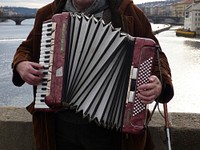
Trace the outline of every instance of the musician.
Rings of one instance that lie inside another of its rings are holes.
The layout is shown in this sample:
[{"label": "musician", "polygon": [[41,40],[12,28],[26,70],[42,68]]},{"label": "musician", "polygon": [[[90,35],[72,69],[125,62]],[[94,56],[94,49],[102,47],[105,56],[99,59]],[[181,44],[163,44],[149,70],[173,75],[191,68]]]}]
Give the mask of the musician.
[{"label": "musician", "polygon": [[[130,0],[56,0],[38,10],[35,20],[35,23],[33,28],[26,40],[21,43],[17,50],[12,63],[13,73],[13,83],[17,86],[22,86],[25,82],[34,86],[34,98],[36,91],[36,87],[42,80],[43,75],[39,70],[44,67],[38,63],[40,51],[41,30],[43,21],[50,19],[55,13],[59,13],[63,11],[78,12],[83,12],[88,15],[94,14],[96,17],[103,18],[106,23],[111,21],[114,27],[118,28],[119,26],[125,32],[133,36],[151,38],[159,44],[152,32],[150,24],[148,20],[140,9]],[[34,135],[35,137],[37,150],[52,150],[56,149],[79,150],[85,149],[86,150],[101,150],[122,149],[122,144],[124,149],[134,149],[138,150],[143,149],[152,150],[153,146],[147,129],[143,131],[139,134],[135,135],[129,135],[127,140],[120,133],[99,127],[93,122],[89,123],[87,119],[83,119],[79,113],[77,114],[72,110],[68,110],[60,111],[55,113],[51,112],[40,112],[33,108],[34,102],[27,107],[28,111],[32,114],[33,118]],[[170,101],[173,96],[173,88],[171,78],[171,73],[167,59],[164,53],[160,51],[161,72],[162,76],[162,84],[160,80],[160,73],[158,61],[155,62],[153,70],[153,74],[149,79],[149,83],[145,85],[141,85],[139,88],[141,98],[145,104],[149,104],[156,100],[159,96],[159,102],[166,103]]]}]

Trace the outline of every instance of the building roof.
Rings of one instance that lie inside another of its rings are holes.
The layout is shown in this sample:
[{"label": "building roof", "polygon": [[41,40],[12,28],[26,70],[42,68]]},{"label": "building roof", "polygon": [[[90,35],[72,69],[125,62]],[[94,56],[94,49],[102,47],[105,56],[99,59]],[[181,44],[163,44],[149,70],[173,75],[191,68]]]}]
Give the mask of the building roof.
[{"label": "building roof", "polygon": [[182,0],[180,3],[190,4],[193,3],[193,0]]},{"label": "building roof", "polygon": [[192,4],[187,7],[186,10],[187,11],[199,10],[200,12],[200,3],[196,3],[198,4]]}]

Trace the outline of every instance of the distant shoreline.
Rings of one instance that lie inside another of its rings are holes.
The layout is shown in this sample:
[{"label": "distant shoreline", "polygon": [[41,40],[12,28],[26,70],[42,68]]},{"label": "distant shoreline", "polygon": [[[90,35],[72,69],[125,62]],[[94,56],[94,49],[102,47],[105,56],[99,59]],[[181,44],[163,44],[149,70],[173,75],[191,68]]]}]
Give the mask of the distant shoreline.
[{"label": "distant shoreline", "polygon": [[8,20],[6,19],[0,19],[0,22],[6,22]]},{"label": "distant shoreline", "polygon": [[170,29],[172,26],[169,24],[165,25],[167,24],[162,24],[165,26],[163,27],[159,27],[159,25],[157,29],[153,30],[153,33],[154,35],[159,34],[159,33]]}]

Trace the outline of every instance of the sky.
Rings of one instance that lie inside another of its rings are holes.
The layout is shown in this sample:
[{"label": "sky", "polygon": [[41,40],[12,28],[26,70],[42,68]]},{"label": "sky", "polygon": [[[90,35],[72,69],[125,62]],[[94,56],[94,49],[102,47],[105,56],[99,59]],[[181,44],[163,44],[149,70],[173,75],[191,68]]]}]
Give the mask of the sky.
[{"label": "sky", "polygon": [[[52,2],[54,0],[39,0],[41,1],[37,0],[0,0],[0,6],[11,6],[24,7],[35,8],[39,8],[43,6],[48,3]],[[159,0],[133,0],[135,4],[138,4],[148,2],[157,1],[161,1]]]}]

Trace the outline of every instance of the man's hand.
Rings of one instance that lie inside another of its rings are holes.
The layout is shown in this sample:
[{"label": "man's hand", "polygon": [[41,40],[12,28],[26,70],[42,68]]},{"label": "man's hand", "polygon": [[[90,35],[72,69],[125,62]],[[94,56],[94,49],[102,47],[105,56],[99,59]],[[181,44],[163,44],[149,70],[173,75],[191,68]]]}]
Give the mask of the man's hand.
[{"label": "man's hand", "polygon": [[139,95],[141,99],[142,103],[147,104],[149,104],[153,102],[160,94],[162,90],[162,85],[159,79],[154,75],[152,75],[151,77],[150,75],[149,82],[150,83],[144,84],[138,87],[139,93]]},{"label": "man's hand", "polygon": [[26,82],[31,85],[37,85],[42,81],[42,77],[44,76],[42,72],[38,70],[43,68],[43,66],[37,63],[32,62],[28,61],[23,61],[21,62],[18,64],[17,63],[16,69],[17,71],[20,75],[22,79]]}]

